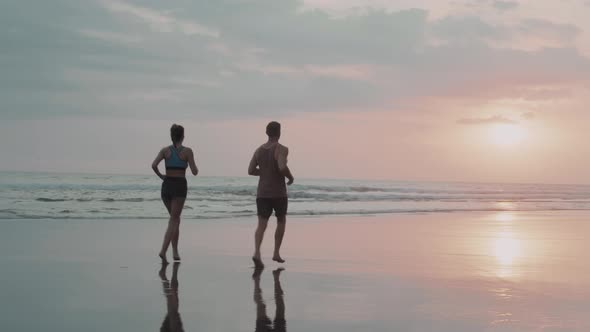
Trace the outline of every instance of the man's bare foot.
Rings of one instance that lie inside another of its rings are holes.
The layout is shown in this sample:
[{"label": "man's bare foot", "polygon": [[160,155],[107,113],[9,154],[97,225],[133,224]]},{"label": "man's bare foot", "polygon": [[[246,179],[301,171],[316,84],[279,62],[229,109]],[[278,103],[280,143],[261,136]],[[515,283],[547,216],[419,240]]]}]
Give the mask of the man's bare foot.
[{"label": "man's bare foot", "polygon": [[176,255],[173,257],[174,261],[180,261],[181,259],[179,255]]},{"label": "man's bare foot", "polygon": [[255,268],[258,269],[263,269],[264,267],[264,265],[262,261],[259,257],[253,256],[252,259],[255,265]]},{"label": "man's bare foot", "polygon": [[272,259],[274,261],[281,263],[285,263],[285,260],[280,257],[280,255],[276,254],[275,254]]},{"label": "man's bare foot", "polygon": [[161,254],[161,252],[158,256],[161,258],[162,264],[168,264],[168,262],[166,258],[165,254]]},{"label": "man's bare foot", "polygon": [[281,272],[285,270],[283,267],[280,267],[276,269],[272,272],[273,274],[273,276],[277,277],[279,276]]}]

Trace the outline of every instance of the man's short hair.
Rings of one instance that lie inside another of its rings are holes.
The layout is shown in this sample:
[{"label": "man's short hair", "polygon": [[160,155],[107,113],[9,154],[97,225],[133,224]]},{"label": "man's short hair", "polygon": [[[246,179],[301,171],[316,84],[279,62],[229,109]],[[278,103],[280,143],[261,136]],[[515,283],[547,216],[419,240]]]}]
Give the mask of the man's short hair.
[{"label": "man's short hair", "polygon": [[281,127],[280,123],[276,122],[277,121],[273,121],[269,123],[266,128],[266,134],[270,137],[280,137],[281,131]]}]

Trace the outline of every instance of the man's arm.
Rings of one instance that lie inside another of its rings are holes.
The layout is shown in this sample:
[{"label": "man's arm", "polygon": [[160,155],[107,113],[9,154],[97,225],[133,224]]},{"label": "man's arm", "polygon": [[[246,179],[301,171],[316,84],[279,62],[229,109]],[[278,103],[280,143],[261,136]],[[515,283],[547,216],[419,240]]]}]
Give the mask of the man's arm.
[{"label": "man's arm", "polygon": [[278,150],[277,160],[279,168],[280,173],[284,176],[289,180],[287,184],[290,185],[294,182],[294,178],[287,164],[288,148],[283,146],[280,146]]},{"label": "man's arm", "polygon": [[260,170],[258,167],[258,163],[256,159],[256,151],[253,155],[251,160],[249,164],[248,170],[248,174],[254,176],[259,176],[260,174]]},{"label": "man's arm", "polygon": [[191,169],[192,174],[195,176],[199,173],[198,167],[197,167],[192,149],[187,149],[188,158],[188,162]]},{"label": "man's arm", "polygon": [[158,166],[161,161],[165,158],[164,153],[164,149],[162,149],[158,154],[152,163],[152,170],[155,172],[157,176],[163,180],[164,178],[164,177],[160,172]]}]

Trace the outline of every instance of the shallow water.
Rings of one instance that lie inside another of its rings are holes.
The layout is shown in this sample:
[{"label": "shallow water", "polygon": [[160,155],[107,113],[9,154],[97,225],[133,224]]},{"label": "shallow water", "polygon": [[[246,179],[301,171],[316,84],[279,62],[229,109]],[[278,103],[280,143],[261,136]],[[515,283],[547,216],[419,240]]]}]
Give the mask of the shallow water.
[{"label": "shallow water", "polygon": [[[474,211],[537,211],[560,210],[590,210],[590,186],[560,185],[451,183],[299,179],[289,190],[290,201],[289,210],[291,215],[311,216],[318,215],[367,215],[401,213]],[[164,217],[166,212],[160,200],[160,180],[154,176],[90,175],[0,172],[0,219],[143,219],[156,219]],[[189,194],[183,214],[185,219],[214,219],[251,216],[255,214],[255,195],[257,179],[253,177],[236,178],[228,177],[189,177]]]},{"label": "shallow water", "polygon": [[[290,218],[282,254],[288,260],[278,279],[272,273],[279,265],[267,261],[272,249],[272,225],[264,243],[264,253],[268,265],[257,281],[252,279],[251,260],[253,219],[214,220],[183,224],[181,239],[182,262],[177,271],[177,288],[162,282],[156,254],[165,220],[124,221],[18,220],[0,222],[0,262],[4,268],[0,278],[0,292],[4,295],[0,307],[0,319],[8,330],[104,331],[109,330],[142,331],[161,329],[166,317],[180,318],[184,330],[229,331],[254,331],[263,309],[271,321],[284,310],[287,331],[447,331],[451,332],[496,331],[589,331],[590,323],[587,313],[590,308],[590,264],[585,256],[589,246],[586,236],[590,230],[589,215],[581,212],[523,213],[467,213],[334,218]],[[170,264],[165,278],[172,282],[173,268]],[[279,281],[282,292],[275,291]]]}]

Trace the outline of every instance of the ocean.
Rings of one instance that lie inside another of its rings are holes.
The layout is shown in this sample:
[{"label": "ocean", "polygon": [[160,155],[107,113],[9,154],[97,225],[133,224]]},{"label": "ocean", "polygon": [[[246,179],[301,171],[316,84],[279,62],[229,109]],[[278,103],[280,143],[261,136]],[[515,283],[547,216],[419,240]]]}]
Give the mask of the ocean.
[{"label": "ocean", "polygon": [[[346,215],[370,215],[404,213],[481,211],[539,211],[562,210],[590,210],[590,185],[510,184],[422,182],[297,179],[295,184],[289,187],[289,214],[297,216]],[[167,214],[160,198],[161,181],[154,175],[104,175],[0,172],[0,219],[155,219],[166,218]],[[188,220],[251,217],[256,215],[255,198],[257,177],[202,177],[189,177],[189,192],[182,218]]]}]

